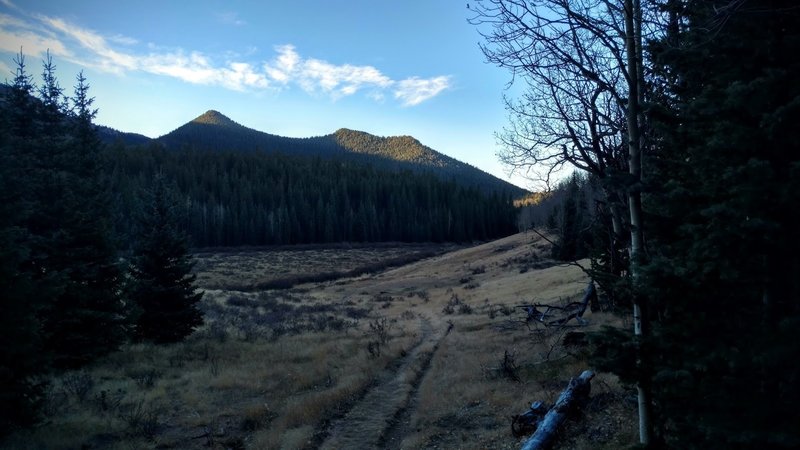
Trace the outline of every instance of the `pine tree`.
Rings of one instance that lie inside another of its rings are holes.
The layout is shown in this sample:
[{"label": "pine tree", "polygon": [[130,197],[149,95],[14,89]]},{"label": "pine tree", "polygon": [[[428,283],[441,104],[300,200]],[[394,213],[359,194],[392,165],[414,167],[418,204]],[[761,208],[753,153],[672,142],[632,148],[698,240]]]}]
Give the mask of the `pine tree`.
[{"label": "pine tree", "polygon": [[38,208],[41,223],[50,234],[40,247],[47,269],[59,274],[58,290],[43,317],[46,336],[46,348],[53,354],[55,365],[61,367],[77,367],[118,348],[126,337],[126,310],[121,294],[122,273],[117,260],[117,251],[113,237],[109,187],[104,156],[92,122],[97,110],[90,109],[93,99],[87,96],[89,87],[81,72],[77,78],[72,111],[62,115],[67,138],[57,152],[46,155],[45,161],[54,181],[48,187],[49,197],[43,197]]},{"label": "pine tree", "polygon": [[[651,190],[645,198],[652,259],[642,266],[640,285],[650,300],[647,314],[652,323],[652,336],[642,343],[648,352],[658,433],[669,448],[797,448],[800,443],[797,408],[800,346],[795,333],[800,320],[800,286],[796,280],[800,267],[797,206],[800,202],[800,164],[796,125],[800,119],[800,89],[795,81],[800,75],[800,15],[793,12],[794,2],[786,0],[753,1],[722,6],[710,2],[669,1],[677,25],[672,35],[653,45],[658,84],[664,89],[650,111],[658,134],[657,145],[648,163]],[[635,365],[631,363],[633,343],[608,334],[603,345],[607,367],[629,381],[635,378]]]},{"label": "pine tree", "polygon": [[41,350],[41,329],[37,316],[42,306],[44,291],[36,279],[36,274],[31,264],[32,236],[26,225],[32,208],[30,194],[32,161],[29,153],[30,135],[25,136],[25,130],[30,129],[34,114],[31,96],[33,89],[30,78],[25,70],[24,57],[20,54],[15,60],[17,67],[15,79],[3,92],[3,99],[9,110],[0,116],[0,286],[4,287],[0,298],[0,334],[0,437],[19,425],[29,424],[35,419],[42,386],[34,381],[34,377],[47,370],[47,361]]},{"label": "pine tree", "polygon": [[196,293],[192,284],[196,277],[190,273],[193,265],[188,249],[188,240],[181,226],[184,213],[177,196],[162,174],[155,177],[152,187],[146,194],[145,209],[142,213],[139,224],[140,236],[132,257],[131,272],[132,282],[131,297],[139,309],[134,334],[137,339],[163,343],[180,341],[202,323],[202,315],[197,305],[203,293]]}]

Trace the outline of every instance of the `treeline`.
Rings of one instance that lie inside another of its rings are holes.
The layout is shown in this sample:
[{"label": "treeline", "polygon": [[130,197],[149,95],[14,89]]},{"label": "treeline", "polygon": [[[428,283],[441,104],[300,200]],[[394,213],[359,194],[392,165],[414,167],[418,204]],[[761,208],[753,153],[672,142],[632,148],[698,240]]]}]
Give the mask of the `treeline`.
[{"label": "treeline", "polygon": [[522,231],[538,228],[547,230],[554,238],[552,249],[552,257],[559,260],[575,260],[589,257],[597,245],[601,245],[603,239],[595,235],[603,230],[604,214],[601,202],[603,196],[598,181],[595,177],[579,172],[574,172],[570,177],[560,182],[552,190],[527,197],[530,204],[519,206],[518,229]]},{"label": "treeline", "polygon": [[487,195],[476,188],[466,188],[454,182],[444,182],[434,175],[380,170],[367,166],[329,159],[292,156],[275,153],[192,149],[173,150],[152,145],[138,148],[111,148],[113,190],[118,213],[116,223],[121,235],[134,233],[128,213],[139,209],[137,193],[150,184],[156,172],[175,181],[187,211],[186,228],[196,247],[380,241],[428,242],[485,240],[514,233],[515,212],[510,195]]},{"label": "treeline", "polygon": [[727,10],[727,2],[669,2],[666,11],[682,24],[648,47],[653,63],[648,110],[651,146],[644,159],[643,204],[647,254],[634,287],[646,301],[644,311],[651,334],[640,344],[645,350],[640,368],[625,366],[617,356],[620,343],[610,334],[605,342],[614,342],[605,361],[628,380],[640,374],[652,386],[656,436],[677,448],[800,448],[800,410],[796,407],[800,392],[800,341],[795,333],[800,322],[800,240],[796,239],[800,218],[800,143],[797,126],[800,120],[800,11],[795,0],[757,0],[737,3]]}]

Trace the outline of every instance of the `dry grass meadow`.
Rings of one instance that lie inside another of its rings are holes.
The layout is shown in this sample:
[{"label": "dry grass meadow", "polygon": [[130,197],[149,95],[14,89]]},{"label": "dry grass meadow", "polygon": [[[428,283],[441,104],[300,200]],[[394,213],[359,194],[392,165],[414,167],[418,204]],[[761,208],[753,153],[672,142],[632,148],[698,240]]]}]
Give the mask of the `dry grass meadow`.
[{"label": "dry grass meadow", "polygon": [[[46,420],[36,428],[16,433],[0,445],[11,449],[139,449],[154,448],[201,449],[406,448],[518,448],[522,439],[511,434],[510,415],[522,413],[534,399],[552,403],[571,378],[587,368],[587,349],[563,346],[565,332],[594,330],[605,324],[623,326],[619,319],[606,314],[586,312],[586,327],[555,329],[524,324],[520,303],[566,303],[580,298],[588,279],[577,267],[552,264],[545,242],[531,234],[521,234],[470,248],[412,246],[198,254],[198,286],[204,290],[205,325],[182,343],[166,346],[130,345],[81,371],[64,374],[51,382],[45,406]],[[635,442],[635,406],[630,391],[606,373],[593,379],[592,398],[582,413],[563,430],[556,448],[583,449],[612,449],[630,446]],[[513,363],[515,379],[502,365],[505,354]],[[395,265],[425,257],[419,261],[376,272],[381,264]]]}]

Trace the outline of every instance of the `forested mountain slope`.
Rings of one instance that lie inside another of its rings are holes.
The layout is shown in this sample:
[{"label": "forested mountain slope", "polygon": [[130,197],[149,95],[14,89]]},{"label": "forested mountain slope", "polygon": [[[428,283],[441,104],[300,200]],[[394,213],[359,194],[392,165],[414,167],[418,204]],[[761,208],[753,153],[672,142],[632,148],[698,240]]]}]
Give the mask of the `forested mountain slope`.
[{"label": "forested mountain slope", "polygon": [[275,135],[248,128],[234,121],[217,111],[211,110],[155,140],[170,149],[191,148],[211,150],[267,151],[294,155],[317,156],[328,159],[333,158],[356,162],[382,169],[401,170],[410,170],[414,172],[429,172],[446,181],[453,179],[461,185],[467,187],[474,186],[485,192],[509,193],[516,197],[525,194],[524,190],[469,165],[437,152],[410,136],[388,137],[375,136],[368,133],[343,128],[330,135],[305,138],[292,138]]},{"label": "forested mountain slope", "polygon": [[[136,233],[135,215],[143,208],[142,196],[158,174],[164,175],[185,202],[184,227],[191,237],[192,245],[200,247],[344,242],[419,241],[468,241],[489,239],[507,235],[515,231],[515,211],[512,205],[512,190],[499,188],[511,185],[496,179],[498,189],[486,189],[475,183],[464,183],[441,172],[409,169],[424,155],[437,166],[453,167],[458,162],[423,147],[412,138],[380,138],[356,132],[304,139],[280,137],[249,129],[214,111],[210,111],[157,140],[100,126],[94,126],[97,137],[107,143],[97,162],[109,176],[115,229],[122,243]],[[11,113],[6,99],[12,92],[4,86],[0,96],[0,112]],[[43,106],[39,99],[31,97],[34,123],[39,121]],[[404,152],[401,146],[416,143],[416,152]],[[406,154],[408,161],[391,160],[383,154],[398,158]],[[67,123],[74,119],[63,117]]]},{"label": "forested mountain slope", "polygon": [[133,233],[128,215],[141,207],[138,193],[148,186],[156,173],[161,173],[174,182],[186,205],[186,227],[195,246],[222,246],[385,241],[427,242],[484,240],[514,233],[516,212],[509,195],[486,194],[475,187],[466,188],[452,181],[446,182],[429,173],[398,172],[326,158],[295,156],[279,153],[187,148],[172,150],[156,146],[111,148],[112,176],[118,214],[117,226],[121,236]]}]

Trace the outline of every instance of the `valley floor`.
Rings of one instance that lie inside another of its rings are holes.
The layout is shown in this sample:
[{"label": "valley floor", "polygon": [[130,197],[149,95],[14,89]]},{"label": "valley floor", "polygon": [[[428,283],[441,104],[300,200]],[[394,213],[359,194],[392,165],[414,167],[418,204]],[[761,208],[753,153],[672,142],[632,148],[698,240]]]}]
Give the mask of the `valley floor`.
[{"label": "valley floor", "polygon": [[[53,382],[48,394],[47,421],[35,429],[17,433],[2,444],[9,448],[166,448],[408,448],[518,448],[522,439],[512,436],[510,415],[522,413],[533,400],[552,403],[570,379],[588,367],[585,348],[566,348],[561,341],[567,332],[594,330],[605,324],[621,326],[619,319],[605,313],[586,313],[588,327],[555,329],[525,324],[518,305],[532,302],[562,304],[580,299],[588,279],[578,267],[552,263],[546,242],[534,234],[519,234],[478,246],[454,250],[378,273],[298,285],[284,290],[258,290],[246,279],[256,277],[258,255],[236,254],[240,260],[234,265],[222,255],[200,255],[198,280],[214,280],[217,285],[205,287],[206,324],[183,343],[169,346],[131,345],[83,371],[66,374]],[[560,435],[557,448],[621,448],[635,443],[635,407],[629,391],[608,374],[599,374],[593,382],[592,398],[582,414]],[[216,289],[223,272],[232,273],[247,290]],[[506,353],[511,359],[517,382],[501,366]],[[287,270],[303,271],[304,260],[296,254]],[[330,269],[347,271],[344,263]],[[369,263],[380,257],[368,252]]]}]

